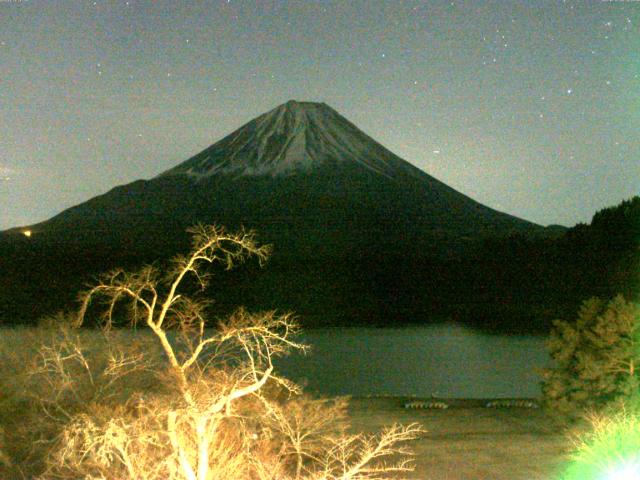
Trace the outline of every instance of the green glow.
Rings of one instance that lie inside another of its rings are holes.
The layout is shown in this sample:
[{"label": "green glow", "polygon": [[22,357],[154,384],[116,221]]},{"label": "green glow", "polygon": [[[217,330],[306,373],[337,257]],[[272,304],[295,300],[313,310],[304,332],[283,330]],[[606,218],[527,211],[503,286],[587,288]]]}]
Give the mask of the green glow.
[{"label": "green glow", "polygon": [[630,463],[626,462],[609,472],[603,480],[636,480],[640,479],[640,463],[637,461]]},{"label": "green glow", "polygon": [[637,412],[631,413],[623,411],[610,417],[601,417],[593,421],[593,431],[583,436],[570,464],[560,480],[640,480],[640,416]]}]

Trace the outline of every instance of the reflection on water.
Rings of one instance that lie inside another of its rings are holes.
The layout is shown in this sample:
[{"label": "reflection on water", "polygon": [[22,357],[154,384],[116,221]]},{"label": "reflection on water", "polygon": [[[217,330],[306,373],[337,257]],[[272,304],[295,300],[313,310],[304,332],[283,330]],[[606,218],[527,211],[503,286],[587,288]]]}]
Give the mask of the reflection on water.
[{"label": "reflection on water", "polygon": [[302,333],[303,341],[313,348],[305,357],[298,354],[279,360],[276,365],[280,374],[303,383],[308,391],[329,395],[411,395],[426,397],[483,398],[532,397],[540,395],[540,377],[535,368],[547,367],[550,362],[542,336],[499,336],[482,333],[457,325],[443,325],[397,328],[333,328],[310,330]]}]

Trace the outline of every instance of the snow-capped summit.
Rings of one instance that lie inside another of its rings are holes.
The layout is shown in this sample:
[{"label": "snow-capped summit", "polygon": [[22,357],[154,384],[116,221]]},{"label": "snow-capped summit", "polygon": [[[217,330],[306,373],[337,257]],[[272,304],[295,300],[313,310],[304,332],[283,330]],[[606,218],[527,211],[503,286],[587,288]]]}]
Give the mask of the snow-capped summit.
[{"label": "snow-capped summit", "polygon": [[236,176],[255,176],[262,175],[279,176],[301,171],[309,171],[321,165],[355,162],[361,166],[389,177],[394,177],[398,170],[414,170],[411,166],[375,141],[325,103],[303,102],[291,100],[249,122],[218,142],[186,161],[162,174],[161,176],[184,174],[197,178],[206,177],[220,173]]}]

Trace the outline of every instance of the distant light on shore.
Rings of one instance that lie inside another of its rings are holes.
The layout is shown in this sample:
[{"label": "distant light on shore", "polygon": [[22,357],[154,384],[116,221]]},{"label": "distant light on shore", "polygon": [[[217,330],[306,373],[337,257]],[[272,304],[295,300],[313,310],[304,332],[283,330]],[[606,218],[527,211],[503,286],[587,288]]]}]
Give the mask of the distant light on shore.
[{"label": "distant light on shore", "polygon": [[29,237],[33,236],[32,235],[32,231],[30,230],[25,230],[22,232],[24,236]]}]

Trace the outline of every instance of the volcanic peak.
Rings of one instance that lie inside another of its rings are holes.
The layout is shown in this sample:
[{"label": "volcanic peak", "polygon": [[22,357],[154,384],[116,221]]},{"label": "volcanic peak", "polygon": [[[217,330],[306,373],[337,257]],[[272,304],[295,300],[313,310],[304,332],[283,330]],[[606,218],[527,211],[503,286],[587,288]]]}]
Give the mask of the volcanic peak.
[{"label": "volcanic peak", "polygon": [[218,174],[229,174],[233,176],[248,176],[268,175],[272,176],[289,175],[299,171],[307,172],[329,163],[334,165],[344,162],[355,162],[361,166],[388,177],[394,177],[394,170],[411,168],[408,164],[369,137],[327,104],[291,100],[249,122],[218,142],[186,161],[162,174],[162,176],[183,174],[198,179]]}]

